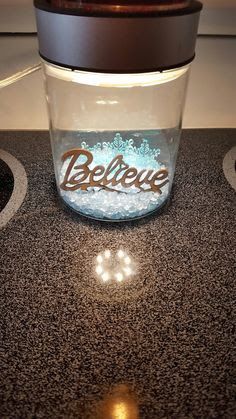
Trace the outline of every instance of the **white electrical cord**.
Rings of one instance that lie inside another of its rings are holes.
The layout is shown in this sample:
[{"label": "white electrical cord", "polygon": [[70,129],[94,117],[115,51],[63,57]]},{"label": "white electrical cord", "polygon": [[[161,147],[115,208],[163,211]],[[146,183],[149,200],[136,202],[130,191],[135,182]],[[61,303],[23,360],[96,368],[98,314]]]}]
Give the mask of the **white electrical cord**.
[{"label": "white electrical cord", "polygon": [[2,80],[0,80],[0,88],[3,87],[5,87],[21,79],[26,76],[35,72],[41,69],[41,65],[42,64],[38,63],[21,71],[16,73],[13,75]]}]

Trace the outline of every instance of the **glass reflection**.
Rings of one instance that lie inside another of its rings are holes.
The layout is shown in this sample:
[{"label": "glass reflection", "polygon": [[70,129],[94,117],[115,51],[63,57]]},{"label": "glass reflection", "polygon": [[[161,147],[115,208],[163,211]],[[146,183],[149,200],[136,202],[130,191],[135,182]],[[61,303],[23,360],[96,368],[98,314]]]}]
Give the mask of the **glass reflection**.
[{"label": "glass reflection", "polygon": [[113,413],[112,411],[114,419],[127,419],[129,414],[127,407],[127,403],[123,402],[119,402],[114,404]]},{"label": "glass reflection", "polygon": [[138,402],[136,397],[126,384],[121,384],[115,386],[109,394],[107,394],[101,402],[99,402],[92,414],[93,419],[140,419],[139,413]]},{"label": "glass reflection", "polygon": [[97,276],[101,281],[105,283],[110,281],[114,281],[118,283],[121,283],[131,277],[135,274],[135,264],[133,260],[124,249],[119,249],[116,251],[112,251],[106,248],[106,250],[97,255],[95,263],[95,271]]}]

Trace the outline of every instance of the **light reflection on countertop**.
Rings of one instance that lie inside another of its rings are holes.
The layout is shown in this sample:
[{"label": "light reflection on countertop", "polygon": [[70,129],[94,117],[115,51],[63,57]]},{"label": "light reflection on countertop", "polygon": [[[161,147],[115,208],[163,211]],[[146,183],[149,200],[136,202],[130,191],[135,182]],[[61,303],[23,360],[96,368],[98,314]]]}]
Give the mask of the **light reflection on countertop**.
[{"label": "light reflection on countertop", "polygon": [[107,249],[98,254],[96,258],[95,265],[95,272],[98,279],[103,283],[112,282],[123,283],[121,282],[126,281],[134,276],[137,270],[137,265],[134,261],[134,259],[130,256],[126,250],[120,249],[114,251]]},{"label": "light reflection on countertop", "polygon": [[117,384],[106,394],[102,400],[97,403],[92,410],[92,413],[90,419],[140,419],[139,412],[138,401],[136,396],[127,384]]}]

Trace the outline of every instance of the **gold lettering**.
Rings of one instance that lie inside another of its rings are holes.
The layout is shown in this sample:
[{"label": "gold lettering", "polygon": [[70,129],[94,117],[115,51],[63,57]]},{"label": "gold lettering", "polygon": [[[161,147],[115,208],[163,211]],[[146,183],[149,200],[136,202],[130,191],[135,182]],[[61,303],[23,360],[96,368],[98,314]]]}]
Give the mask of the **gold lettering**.
[{"label": "gold lettering", "polygon": [[[74,191],[78,189],[86,190],[90,187],[99,187],[105,190],[123,192],[113,188],[119,184],[124,188],[128,188],[134,185],[141,191],[146,192],[156,192],[160,194],[162,193],[161,189],[169,182],[168,177],[168,170],[164,169],[158,171],[143,169],[139,173],[137,169],[126,164],[123,159],[123,155],[117,155],[109,164],[105,170],[105,167],[100,165],[96,166],[92,169],[89,167],[93,160],[93,156],[90,151],[83,149],[72,149],[62,155],[62,162],[64,162],[68,159],[70,159],[63,181],[60,186],[63,190]],[[85,158],[85,162],[81,164],[77,164],[78,160],[81,157]],[[148,186],[143,189],[142,185]],[[107,186],[111,184],[111,188]]]},{"label": "gold lettering", "polygon": [[[91,153],[89,151],[82,149],[74,149],[65,153],[62,157],[62,161],[64,162],[67,158],[71,157],[71,160],[67,168],[64,180],[60,186],[63,190],[69,190],[73,191],[79,189],[79,188],[83,189],[85,189],[80,186],[87,178],[89,173],[89,167],[88,169],[89,164],[93,161],[93,157]],[[88,158],[87,159],[85,163],[81,165],[75,166],[74,166],[78,158],[83,155]],[[77,172],[77,173],[70,177],[71,173],[74,168],[74,170],[81,169],[82,169],[81,172]],[[80,181],[76,178],[81,175]],[[67,186],[67,184],[72,185],[74,186]]]},{"label": "gold lettering", "polygon": [[[151,189],[155,192],[157,192],[160,194],[162,194],[161,188],[166,184],[168,183],[168,172],[166,169],[162,169],[154,174],[150,181],[150,185]],[[155,182],[163,180],[166,179],[163,183],[156,185]]]},{"label": "gold lettering", "polygon": [[[127,188],[132,186],[134,185],[136,181],[136,177],[138,172],[136,168],[135,168],[132,167],[127,170],[126,171],[122,177],[120,181],[120,182],[122,186]],[[125,183],[127,182],[125,181],[131,179],[133,179],[133,181],[129,182]]]},{"label": "gold lettering", "polygon": [[[152,175],[154,171],[152,170],[146,171],[148,170],[141,170],[138,174],[136,179],[135,181],[135,185],[138,189],[139,188],[144,184],[149,184],[150,180],[149,179]],[[148,173],[141,179],[142,175],[146,172]]]},{"label": "gold lettering", "polygon": [[121,181],[121,177],[118,179],[119,176],[125,169],[126,171],[129,166],[124,163],[125,164],[121,165],[120,170],[119,168],[112,180],[112,186],[114,186],[118,185]]},{"label": "gold lettering", "polygon": [[123,156],[121,155],[117,155],[108,165],[104,175],[103,184],[106,185],[110,184],[111,182],[112,186],[114,186],[120,182],[115,180],[114,181],[114,174],[112,179],[108,179],[109,174],[110,176],[120,165],[120,167],[116,173],[116,178],[122,171],[127,169],[129,167],[123,161]]},{"label": "gold lettering", "polygon": [[104,166],[95,166],[93,170],[91,171],[89,180],[90,186],[99,186],[100,184],[100,180],[102,179],[97,180],[93,179],[98,176],[102,176],[103,175],[105,170]]}]

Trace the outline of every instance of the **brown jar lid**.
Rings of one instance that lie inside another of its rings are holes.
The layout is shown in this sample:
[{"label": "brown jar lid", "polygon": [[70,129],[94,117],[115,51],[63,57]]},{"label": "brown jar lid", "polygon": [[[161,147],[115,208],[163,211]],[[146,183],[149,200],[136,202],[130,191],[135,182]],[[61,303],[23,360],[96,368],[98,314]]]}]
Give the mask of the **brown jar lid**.
[{"label": "brown jar lid", "polygon": [[35,6],[44,10],[58,12],[79,14],[96,16],[113,15],[146,15],[156,13],[171,12],[191,7],[192,0],[147,0],[143,1],[137,0],[64,0],[35,0]]}]

